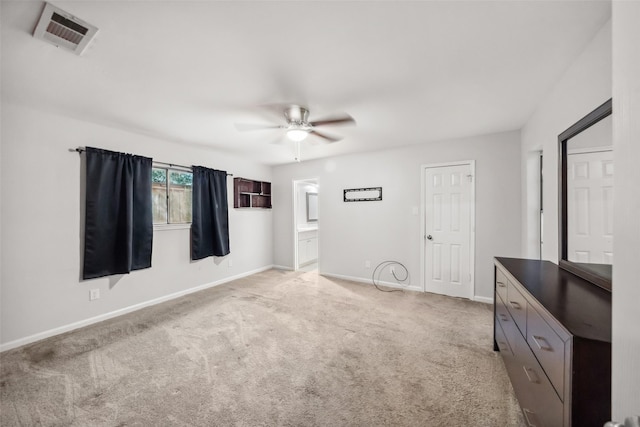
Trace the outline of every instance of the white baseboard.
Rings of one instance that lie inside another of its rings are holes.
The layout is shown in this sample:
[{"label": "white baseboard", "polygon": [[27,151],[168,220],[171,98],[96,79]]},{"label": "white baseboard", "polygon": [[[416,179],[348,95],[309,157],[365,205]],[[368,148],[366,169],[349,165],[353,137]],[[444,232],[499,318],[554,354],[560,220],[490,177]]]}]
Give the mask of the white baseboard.
[{"label": "white baseboard", "polygon": [[277,267],[272,265],[263,267],[232,276],[167,295],[120,309],[66,325],[55,328],[9,342],[0,344],[0,352],[2,352],[70,331],[116,317],[147,307],[161,303],[216,286]]},{"label": "white baseboard", "polygon": [[480,302],[493,305],[494,301],[493,298],[480,296],[475,296],[471,299],[474,301]]},{"label": "white baseboard", "polygon": [[[363,283],[372,285],[372,280],[369,278],[363,278],[341,275],[330,273],[319,273],[323,276]],[[423,292],[422,288],[418,286],[403,286],[397,283],[381,281],[377,283],[383,286],[400,289],[405,289],[419,292]],[[472,299],[474,301],[480,302],[488,304],[493,304],[493,299],[489,297],[477,296],[473,296]]]},{"label": "white baseboard", "polygon": [[293,271],[293,268],[288,266],[274,265],[271,267],[274,269],[288,271]]},{"label": "white baseboard", "polygon": [[[363,278],[341,275],[330,273],[320,273],[320,275],[339,279],[351,281],[373,285],[371,278]],[[414,291],[422,292],[421,288],[417,286],[411,286],[413,285],[406,286],[393,282],[378,281],[379,285],[392,288],[403,289]]]}]

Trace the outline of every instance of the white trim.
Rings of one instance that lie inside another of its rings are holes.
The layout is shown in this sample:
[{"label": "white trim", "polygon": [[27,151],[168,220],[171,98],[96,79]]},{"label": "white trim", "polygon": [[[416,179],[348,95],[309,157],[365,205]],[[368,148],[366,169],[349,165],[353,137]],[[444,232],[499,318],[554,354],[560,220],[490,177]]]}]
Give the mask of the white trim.
[{"label": "white trim", "polygon": [[471,186],[470,203],[471,214],[470,223],[470,260],[471,264],[469,273],[471,278],[472,295],[475,295],[476,291],[475,282],[475,268],[476,264],[475,259],[475,247],[476,225],[476,177],[475,160],[469,160],[472,178]]},{"label": "white trim", "polygon": [[420,198],[421,202],[420,225],[420,284],[422,292],[426,292],[425,259],[425,236],[426,232],[425,228],[426,204],[425,198],[426,188],[426,169],[442,167],[459,166],[469,166],[471,171],[472,179],[470,190],[470,246],[469,250],[470,262],[469,270],[471,285],[471,295],[468,296],[472,300],[476,290],[475,285],[475,241],[476,229],[475,225],[476,209],[476,202],[475,198],[476,190],[476,181],[475,160],[466,160],[464,161],[456,161],[444,163],[426,164],[421,165],[421,194]]},{"label": "white trim", "polygon": [[196,292],[210,288],[274,268],[273,264],[260,268],[201,285],[143,302],[110,312],[69,324],[58,327],[29,336],[5,343],[0,344],[0,352],[6,351],[47,338],[90,325],[119,316],[174,299]]},{"label": "white trim", "polygon": [[569,149],[567,151],[567,155],[582,154],[601,152],[606,152],[613,151],[613,147],[611,146],[605,146],[601,147],[593,147],[579,148],[581,147]]},{"label": "white trim", "polygon": [[489,297],[478,296],[474,296],[471,300],[475,301],[488,304],[493,305],[494,301],[493,298]]},{"label": "white trim", "polygon": [[318,261],[317,257],[316,259],[310,260],[306,262],[299,265],[299,268],[305,267],[307,266],[318,262]]},{"label": "white trim", "polygon": [[[372,278],[364,278],[348,276],[330,273],[320,273],[321,277],[322,276],[344,280],[373,285]],[[419,292],[423,292],[418,285],[413,285],[405,286],[394,282],[378,281],[377,284],[388,287],[407,290]]]},{"label": "white trim", "polygon": [[189,166],[183,166],[167,163],[161,162],[157,162],[153,161],[152,164],[152,168],[161,169],[174,170],[182,172],[188,172],[193,173],[193,168]]},{"label": "white trim", "polygon": [[293,229],[293,271],[297,271],[299,268],[299,262],[298,258],[299,248],[298,238],[297,221],[298,196],[297,195],[297,185],[300,180],[292,180],[292,201],[293,213],[292,217],[293,219],[292,223]]},{"label": "white trim", "polygon": [[472,169],[472,171],[474,171],[475,165],[475,160],[468,160],[464,161],[458,161],[439,163],[429,164],[425,164],[421,165],[421,168],[425,169],[427,168],[431,168],[448,167],[452,166],[471,165]]},{"label": "white trim", "polygon": [[426,176],[426,166],[421,164],[420,169],[421,184],[420,185],[420,234],[419,238],[420,244],[420,285],[422,292],[426,292],[425,258],[426,246],[426,229],[425,225],[426,211],[426,205],[425,194],[426,190],[425,186]]},{"label": "white trim", "polygon": [[153,230],[156,231],[179,230],[177,229],[190,229],[191,227],[191,223],[160,223],[158,224],[153,224]]},{"label": "white trim", "polygon": [[274,269],[286,271],[294,271],[294,269],[292,267],[288,266],[277,265],[273,265],[272,268]]}]

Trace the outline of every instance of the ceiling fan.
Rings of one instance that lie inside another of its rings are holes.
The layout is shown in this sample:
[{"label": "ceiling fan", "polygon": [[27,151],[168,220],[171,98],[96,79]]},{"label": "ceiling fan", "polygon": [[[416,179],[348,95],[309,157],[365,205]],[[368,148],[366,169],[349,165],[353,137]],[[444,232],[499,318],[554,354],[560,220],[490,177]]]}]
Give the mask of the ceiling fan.
[{"label": "ceiling fan", "polygon": [[347,125],[356,123],[354,119],[349,115],[345,113],[313,121],[309,121],[309,112],[308,108],[296,104],[292,105],[280,106],[280,110],[285,120],[285,124],[281,125],[271,125],[236,124],[236,128],[241,131],[248,131],[268,129],[286,129],[286,134],[289,139],[297,143],[302,141],[310,135],[314,135],[322,139],[326,142],[331,143],[339,141],[343,137],[338,137],[319,132],[316,128],[320,126],[335,125]]}]

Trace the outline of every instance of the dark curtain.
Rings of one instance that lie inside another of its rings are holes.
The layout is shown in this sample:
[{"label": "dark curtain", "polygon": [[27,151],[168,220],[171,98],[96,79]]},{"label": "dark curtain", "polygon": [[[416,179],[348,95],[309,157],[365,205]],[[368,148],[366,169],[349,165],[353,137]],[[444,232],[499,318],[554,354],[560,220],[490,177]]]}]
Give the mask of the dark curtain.
[{"label": "dark curtain", "polygon": [[131,271],[151,267],[153,228],[151,182],[152,159],[144,157],[87,147],[86,152],[86,208],[83,279],[88,279],[117,274],[129,273]]},{"label": "dark curtain", "polygon": [[192,261],[212,256],[223,256],[229,254],[228,204],[227,197],[227,171],[220,171],[198,166],[193,166],[192,221],[191,231],[192,243]]}]

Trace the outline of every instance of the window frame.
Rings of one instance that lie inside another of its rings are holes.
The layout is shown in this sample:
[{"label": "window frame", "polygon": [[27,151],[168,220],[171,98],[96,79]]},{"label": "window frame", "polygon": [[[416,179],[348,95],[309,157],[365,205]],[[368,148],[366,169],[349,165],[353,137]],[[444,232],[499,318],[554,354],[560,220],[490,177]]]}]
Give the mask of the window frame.
[{"label": "window frame", "polygon": [[191,229],[192,221],[181,223],[173,223],[169,222],[170,216],[170,174],[172,171],[182,173],[189,173],[193,175],[192,168],[184,167],[173,165],[169,165],[161,163],[154,163],[152,165],[152,169],[161,169],[166,172],[165,189],[166,194],[165,199],[167,216],[165,223],[153,223],[154,230],[164,230],[187,229]]}]

